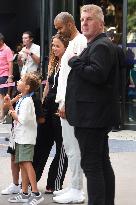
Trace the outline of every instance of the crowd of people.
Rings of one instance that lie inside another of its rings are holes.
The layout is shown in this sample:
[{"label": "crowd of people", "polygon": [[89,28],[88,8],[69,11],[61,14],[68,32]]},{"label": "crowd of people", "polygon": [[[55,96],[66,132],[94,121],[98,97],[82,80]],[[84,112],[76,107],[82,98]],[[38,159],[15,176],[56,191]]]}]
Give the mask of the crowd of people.
[{"label": "crowd of people", "polygon": [[[14,203],[24,203],[24,205],[37,205],[47,198],[37,189],[37,184],[41,177],[52,147],[55,141],[56,147],[56,153],[49,170],[45,194],[53,194],[53,201],[57,203],[85,203],[85,196],[83,186],[83,171],[85,174],[87,181],[88,205],[114,205],[115,193],[115,176],[111,164],[109,156],[108,137],[108,133],[112,128],[120,123],[119,108],[119,58],[117,48],[108,37],[104,31],[104,17],[102,9],[98,6],[93,4],[85,5],[81,8],[81,30],[82,34],[77,30],[73,16],[67,12],[62,12],[57,15],[54,20],[54,26],[57,31],[51,40],[48,68],[48,74],[41,101],[37,94],[41,81],[41,77],[38,71],[40,60],[40,46],[33,43],[34,38],[32,33],[29,31],[24,32],[22,36],[22,44],[15,56],[19,71],[19,76],[16,83],[16,88],[11,98],[11,89],[7,85],[13,82],[15,73],[13,63],[13,53],[5,43],[4,35],[0,33],[0,76],[1,120],[7,110],[12,119],[12,128],[8,151],[11,155],[11,167],[13,182],[0,193],[4,195],[13,194],[18,194],[9,198],[8,201]],[[71,179],[69,185],[63,189],[63,183],[68,165],[71,171]],[[18,176],[21,171],[21,184]]]}]

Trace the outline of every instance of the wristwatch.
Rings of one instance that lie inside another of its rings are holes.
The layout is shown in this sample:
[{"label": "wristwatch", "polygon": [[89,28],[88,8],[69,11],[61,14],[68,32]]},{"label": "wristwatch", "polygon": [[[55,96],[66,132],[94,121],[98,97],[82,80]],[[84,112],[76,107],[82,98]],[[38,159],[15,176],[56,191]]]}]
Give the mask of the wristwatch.
[{"label": "wristwatch", "polygon": [[30,52],[30,56],[34,55],[32,54],[34,53]]}]

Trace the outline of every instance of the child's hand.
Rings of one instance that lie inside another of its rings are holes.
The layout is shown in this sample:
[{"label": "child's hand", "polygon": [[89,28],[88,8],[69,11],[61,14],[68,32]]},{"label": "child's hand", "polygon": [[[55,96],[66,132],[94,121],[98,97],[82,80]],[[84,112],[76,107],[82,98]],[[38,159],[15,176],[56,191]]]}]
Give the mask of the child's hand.
[{"label": "child's hand", "polygon": [[17,96],[12,99],[12,104],[18,101],[22,96],[22,94],[18,94]]},{"label": "child's hand", "polygon": [[7,94],[4,98],[4,104],[3,108],[5,109],[11,107],[12,106],[10,96]]},{"label": "child's hand", "polygon": [[4,102],[9,102],[10,100],[10,96],[7,94],[4,98]]}]

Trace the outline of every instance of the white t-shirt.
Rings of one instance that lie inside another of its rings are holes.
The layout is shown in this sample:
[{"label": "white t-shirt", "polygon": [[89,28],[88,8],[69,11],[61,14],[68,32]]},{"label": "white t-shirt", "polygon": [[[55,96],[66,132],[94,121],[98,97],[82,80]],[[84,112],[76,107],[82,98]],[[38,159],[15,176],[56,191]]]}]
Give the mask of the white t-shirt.
[{"label": "white t-shirt", "polygon": [[[25,48],[24,46],[20,52],[20,53],[22,56],[21,60],[23,61],[23,66],[21,72],[21,74],[26,74],[24,73],[30,72],[37,71],[38,66],[39,65],[35,63],[31,56],[24,53],[23,51]],[[30,52],[34,54],[38,57],[40,57],[40,46],[33,43],[32,44],[30,48]]]},{"label": "white t-shirt", "polygon": [[71,68],[68,64],[69,59],[76,55],[78,56],[87,46],[87,41],[86,37],[82,34],[79,33],[74,39],[70,41],[68,46],[63,56],[62,57],[61,61],[61,65],[59,73],[58,84],[56,98],[55,102],[59,103],[59,108],[60,108],[64,105],[65,101],[66,88],[67,84],[67,80],[69,73],[71,69]]},{"label": "white t-shirt", "polygon": [[18,117],[18,121],[15,121],[14,119],[14,132],[15,142],[19,144],[31,144],[35,145],[36,141],[37,133],[37,126],[35,110],[34,104],[32,98],[33,97],[25,97],[24,99],[20,98],[18,103],[17,104],[15,109],[17,113]]}]

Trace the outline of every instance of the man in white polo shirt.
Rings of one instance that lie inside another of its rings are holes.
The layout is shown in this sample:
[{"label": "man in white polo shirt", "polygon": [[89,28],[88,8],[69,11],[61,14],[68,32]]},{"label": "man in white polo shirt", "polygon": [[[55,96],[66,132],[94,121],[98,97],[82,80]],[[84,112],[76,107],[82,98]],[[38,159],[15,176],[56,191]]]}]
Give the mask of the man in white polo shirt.
[{"label": "man in white polo shirt", "polygon": [[19,53],[18,58],[18,64],[21,68],[22,66],[21,73],[22,74],[26,74],[24,73],[30,72],[37,71],[40,61],[40,46],[33,43],[33,34],[29,31],[27,31],[23,33],[22,38],[23,43],[24,47],[22,49]]}]

